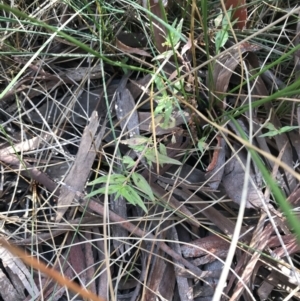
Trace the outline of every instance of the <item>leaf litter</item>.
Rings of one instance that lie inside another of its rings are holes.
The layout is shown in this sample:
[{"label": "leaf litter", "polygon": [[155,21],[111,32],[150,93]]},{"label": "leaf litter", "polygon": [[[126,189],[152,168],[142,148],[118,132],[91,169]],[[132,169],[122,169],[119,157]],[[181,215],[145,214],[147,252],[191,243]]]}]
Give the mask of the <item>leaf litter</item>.
[{"label": "leaf litter", "polygon": [[[72,44],[57,37],[49,47],[53,56],[45,54],[45,60],[37,53],[31,61],[17,55],[0,58],[5,75],[0,81],[2,91],[8,86],[11,67],[15,75],[24,68],[21,78],[1,100],[1,186],[1,236],[9,242],[26,248],[29,253],[105,300],[213,300],[217,287],[222,286],[222,300],[260,300],[280,298],[300,299],[297,289],[299,283],[297,229],[290,224],[277,202],[278,197],[253,156],[249,170],[245,169],[246,159],[252,145],[247,144],[248,135],[253,135],[253,145],[273,157],[259,156],[266,170],[273,178],[293,211],[299,213],[299,184],[296,178],[283,168],[280,162],[297,171],[299,163],[299,109],[296,104],[298,94],[274,94],[286,89],[299,77],[298,50],[293,53],[293,70],[279,60],[280,71],[269,63],[288,51],[283,43],[275,42],[274,59],[264,60],[265,45],[254,38],[244,42],[241,37],[258,16],[249,14],[251,4],[241,1],[225,1],[226,12],[209,17],[212,22],[221,15],[221,23],[209,29],[212,37],[204,41],[198,28],[193,31],[199,38],[193,39],[184,18],[172,19],[169,7],[181,8],[176,3],[151,1],[141,9],[131,3],[126,14],[121,4],[116,4],[119,29],[113,28],[115,39],[103,40],[103,51],[110,56],[100,62],[86,57]],[[71,299],[74,295],[62,282],[57,286],[44,273],[29,274],[29,270],[3,248],[0,282],[2,300],[37,299],[40,293],[47,300]],[[235,255],[226,283],[218,284],[236,226],[236,219],[240,207],[246,174],[249,180],[244,218]],[[77,19],[71,26],[78,29],[84,42],[98,47],[87,19]],[[288,32],[296,48],[299,43],[299,23]],[[64,20],[74,8],[65,4],[57,11]],[[244,145],[229,135],[228,131],[245,140]],[[234,35],[226,17],[231,17],[231,24],[240,35]],[[34,38],[30,49],[39,47]],[[197,113],[206,116],[200,121]],[[7,31],[3,37],[9,39]],[[216,125],[225,131],[218,131]],[[109,57],[115,55],[114,62]]]}]

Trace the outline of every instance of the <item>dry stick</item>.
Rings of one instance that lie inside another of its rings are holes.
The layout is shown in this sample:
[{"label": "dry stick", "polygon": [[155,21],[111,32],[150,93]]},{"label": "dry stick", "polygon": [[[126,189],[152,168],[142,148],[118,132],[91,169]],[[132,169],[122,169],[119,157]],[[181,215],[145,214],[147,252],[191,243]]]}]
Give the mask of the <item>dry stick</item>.
[{"label": "dry stick", "polygon": [[6,154],[4,155],[0,153],[0,162],[2,162],[8,165],[18,168],[26,168],[23,173],[24,176],[28,176],[32,179],[45,186],[46,188],[57,196],[60,194],[57,191],[58,186],[51,178],[41,171],[39,169],[32,167],[32,165],[23,160],[22,163],[16,155]]}]

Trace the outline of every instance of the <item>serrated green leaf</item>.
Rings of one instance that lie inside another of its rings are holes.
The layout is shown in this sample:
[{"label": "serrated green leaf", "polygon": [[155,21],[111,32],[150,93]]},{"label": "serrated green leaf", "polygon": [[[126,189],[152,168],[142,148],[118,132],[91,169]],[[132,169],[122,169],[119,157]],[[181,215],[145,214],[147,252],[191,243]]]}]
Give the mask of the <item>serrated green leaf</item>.
[{"label": "serrated green leaf", "polygon": [[[105,194],[106,190],[106,187],[102,187],[102,188],[97,189],[91,192],[85,196],[85,198],[89,198],[94,196],[97,195],[101,194]],[[109,185],[108,188],[108,195],[114,194],[118,192],[122,187],[122,185]]]},{"label": "serrated green leaf", "polygon": [[268,132],[259,136],[260,137],[273,137],[277,135],[279,135],[283,133],[291,131],[295,129],[299,129],[299,126],[285,126],[277,130],[271,123],[270,123],[265,126],[265,127],[269,129],[274,129],[276,130],[271,130]]},{"label": "serrated green leaf", "polygon": [[106,183],[108,182],[108,178],[110,182],[111,183],[115,183],[113,184],[122,183],[128,179],[123,175],[119,174],[112,174],[110,177],[110,178],[107,176],[102,176],[88,183],[87,185],[90,186],[97,184]]},{"label": "serrated green leaf", "polygon": [[204,149],[207,145],[205,141],[206,141],[206,137],[202,137],[198,142],[197,147],[198,145],[198,148],[202,154],[204,151]]},{"label": "serrated green leaf", "polygon": [[231,22],[232,13],[232,9],[229,9],[228,11],[227,9],[228,19],[224,14],[224,16],[222,22],[222,28],[225,30],[227,30],[227,26],[229,25],[228,18],[230,22]]},{"label": "serrated green leaf", "polygon": [[167,150],[166,146],[162,143],[160,143],[159,146],[160,153],[164,155],[167,155]]},{"label": "serrated green leaf", "polygon": [[283,133],[291,131],[295,129],[299,129],[299,126],[286,126],[282,127],[280,130],[279,128],[279,132],[280,134]]},{"label": "serrated green leaf", "polygon": [[123,140],[120,141],[120,143],[131,146],[135,146],[142,145],[148,143],[149,140],[150,139],[142,136],[136,136],[134,137],[129,139]]},{"label": "serrated green leaf", "polygon": [[158,162],[160,165],[165,164],[170,164],[181,165],[183,164],[179,161],[175,159],[171,158],[166,155],[164,155],[158,152],[158,158],[156,156],[155,150],[153,149],[149,149],[145,154],[146,159],[147,159],[152,162],[156,163],[158,159]]},{"label": "serrated green leaf", "polygon": [[180,81],[176,81],[174,84],[175,89],[173,91],[174,94],[176,94],[182,89],[180,88],[184,86],[184,80],[178,80]]},{"label": "serrated green leaf", "polygon": [[123,162],[126,166],[127,169],[129,169],[133,167],[134,165],[135,167],[135,162],[131,157],[127,156],[123,156]]},{"label": "serrated green leaf", "polygon": [[[173,50],[168,50],[158,55],[152,59],[152,61],[164,59],[169,58],[174,54]],[[167,43],[163,43],[163,45],[165,44]],[[167,44],[168,46],[168,43]]]},{"label": "serrated green leaf", "polygon": [[271,131],[277,131],[277,130],[273,124],[269,122],[265,124],[264,128],[265,128]]},{"label": "serrated green leaf", "polygon": [[131,186],[127,185],[128,186],[123,186],[121,190],[120,189],[120,194],[130,203],[134,205],[138,205],[140,207],[147,213],[147,209],[144,204],[141,198],[138,194]]},{"label": "serrated green leaf", "polygon": [[183,164],[179,161],[175,159],[169,157],[165,155],[158,153],[158,158],[159,164],[170,164],[181,165]]},{"label": "serrated green leaf", "polygon": [[179,44],[181,36],[183,21],[183,19],[180,20],[177,26],[176,25],[177,21],[175,18],[175,20],[171,26],[174,28],[171,30],[170,30],[169,34],[166,38],[166,41],[161,45],[171,47]]},{"label": "serrated green leaf", "polygon": [[229,37],[229,36],[228,32],[224,30],[221,30],[216,33],[215,42],[215,46],[217,51],[219,51],[221,47],[223,47],[227,41]]},{"label": "serrated green leaf", "polygon": [[163,124],[159,125],[164,129],[167,129],[174,126],[173,125],[173,124],[177,124],[176,123],[174,118],[171,118],[171,116],[173,108],[172,106],[168,106],[165,108],[164,115],[164,120]]},{"label": "serrated green leaf", "polygon": [[183,21],[183,17],[179,22],[176,28],[176,32],[174,32],[173,43],[173,45],[177,45],[175,44],[179,43],[181,36]]},{"label": "serrated green leaf", "polygon": [[153,194],[152,190],[150,186],[146,180],[143,176],[135,172],[133,173],[132,174],[132,179],[135,185],[143,192],[148,196],[149,196],[150,200],[153,201],[155,200],[155,198]]},{"label": "serrated green leaf", "polygon": [[120,193],[123,187],[122,185],[114,195],[114,201],[115,201],[120,197],[121,193]]},{"label": "serrated green leaf", "polygon": [[277,131],[270,131],[264,134],[258,136],[261,137],[273,137],[279,134],[280,133],[276,130]]},{"label": "serrated green leaf", "polygon": [[156,163],[157,159],[156,161],[156,154],[154,149],[148,149],[144,154],[145,157],[148,161]]},{"label": "serrated green leaf", "polygon": [[214,23],[216,28],[220,26],[222,22],[223,18],[223,13],[222,12],[219,14],[218,15],[214,20]]}]

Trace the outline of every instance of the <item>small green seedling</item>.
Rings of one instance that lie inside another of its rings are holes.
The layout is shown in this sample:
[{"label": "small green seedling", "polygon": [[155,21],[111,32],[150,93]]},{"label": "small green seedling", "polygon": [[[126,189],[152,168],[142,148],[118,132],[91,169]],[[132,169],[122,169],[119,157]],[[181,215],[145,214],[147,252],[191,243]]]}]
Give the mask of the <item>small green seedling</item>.
[{"label": "small green seedling", "polygon": [[[232,14],[232,10],[231,8],[227,11],[228,17],[221,12],[214,21],[215,21],[215,27],[217,28],[221,26],[221,28],[217,30],[215,37],[215,42],[216,54],[219,54],[221,49],[225,44],[228,41],[229,35],[228,31],[229,33],[230,28],[229,24],[228,19],[231,20]],[[236,19],[235,21],[231,22],[232,26],[236,23]]]},{"label": "small green seedling", "polygon": [[265,126],[269,131],[266,133],[259,136],[260,137],[273,137],[277,135],[279,135],[283,133],[291,131],[295,129],[299,129],[300,127],[298,126],[283,126],[282,128],[278,129],[276,129],[274,125],[271,123],[267,123]]},{"label": "small green seedling", "polygon": [[106,186],[96,189],[87,195],[86,198],[92,197],[96,195],[108,193],[108,195],[115,195],[115,200],[121,196],[125,198],[128,202],[143,209],[147,214],[147,209],[141,197],[146,195],[153,202],[155,198],[153,194],[150,186],[143,176],[137,173],[133,172],[130,176],[125,176],[121,174],[113,174],[109,176],[102,176],[88,183],[88,186],[91,186],[101,184],[105,184],[109,186],[107,188]]}]

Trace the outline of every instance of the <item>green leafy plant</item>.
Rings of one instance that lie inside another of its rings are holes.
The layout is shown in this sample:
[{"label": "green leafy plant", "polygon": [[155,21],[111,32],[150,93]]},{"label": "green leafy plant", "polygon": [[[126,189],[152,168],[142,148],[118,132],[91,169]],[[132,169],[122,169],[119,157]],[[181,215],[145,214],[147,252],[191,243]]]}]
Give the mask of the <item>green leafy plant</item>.
[{"label": "green leafy plant", "polygon": [[278,129],[276,129],[274,125],[271,123],[267,123],[265,127],[266,128],[269,130],[268,132],[261,135],[258,137],[273,137],[277,135],[279,135],[283,133],[291,131],[295,129],[299,129],[299,126],[283,126],[282,128]]},{"label": "green leafy plant", "polygon": [[[147,195],[152,202],[155,198],[153,194],[150,186],[143,176],[135,172],[133,172],[126,176],[122,174],[114,174],[110,175],[102,176],[88,183],[88,186],[92,186],[100,184],[108,183],[108,195],[114,195],[116,200],[121,196],[125,198],[130,204],[136,205],[140,207],[147,213],[147,209],[141,197]],[[87,195],[86,198],[105,193],[106,191],[106,186],[105,186],[98,189],[96,189]]]},{"label": "green leafy plant", "polygon": [[173,25],[172,23],[172,28],[176,29],[169,32],[171,33],[166,37],[166,41],[167,42],[163,43],[163,46],[173,47],[173,45],[174,45],[176,49],[176,46],[180,41],[182,33],[182,31],[183,19],[181,19],[177,25],[176,27],[177,20],[174,20]]},{"label": "green leafy plant", "polygon": [[161,165],[166,164],[170,164],[179,165],[183,164],[181,162],[175,159],[168,157],[165,146],[164,145],[160,143],[159,146],[159,151],[155,149],[155,147],[151,138],[147,138],[140,136],[136,136],[136,137],[124,140],[121,140],[120,142],[127,145],[131,148],[138,153],[142,153],[150,167],[153,163],[157,163]]},{"label": "green leafy plant", "polygon": [[[232,9],[231,9],[227,11],[228,17],[221,12],[214,21],[215,22],[215,26],[216,28],[221,27],[221,28],[217,30],[215,37],[215,45],[217,55],[219,53],[220,53],[221,48],[223,47],[228,40],[229,36],[230,25],[229,24],[228,19],[231,20],[232,16]],[[236,22],[237,21],[235,21],[231,22],[232,27]]]},{"label": "green leafy plant", "polygon": [[205,135],[203,138],[202,136],[201,140],[200,138],[197,144],[197,146],[199,150],[201,153],[202,154],[203,154],[206,147],[207,147],[207,143],[205,142],[207,138]]},{"label": "green leafy plant", "polygon": [[[148,197],[151,201],[155,200],[151,187],[144,177],[133,170],[137,163],[129,156],[123,156],[123,163],[126,167],[124,173],[114,173],[116,174],[102,176],[88,183],[88,186],[92,186],[106,183],[109,187],[104,186],[94,190],[87,195],[86,198],[92,197],[96,195],[108,193],[110,195],[114,195],[116,199],[121,196],[125,198],[131,204],[139,206],[147,213],[147,209],[141,197]],[[142,153],[149,165],[155,162],[161,165],[166,164],[170,164],[181,165],[181,162],[175,159],[168,157],[166,147],[161,142],[159,145],[159,151],[156,151],[151,139],[139,136],[124,140],[120,142],[127,145],[138,153]]]}]

